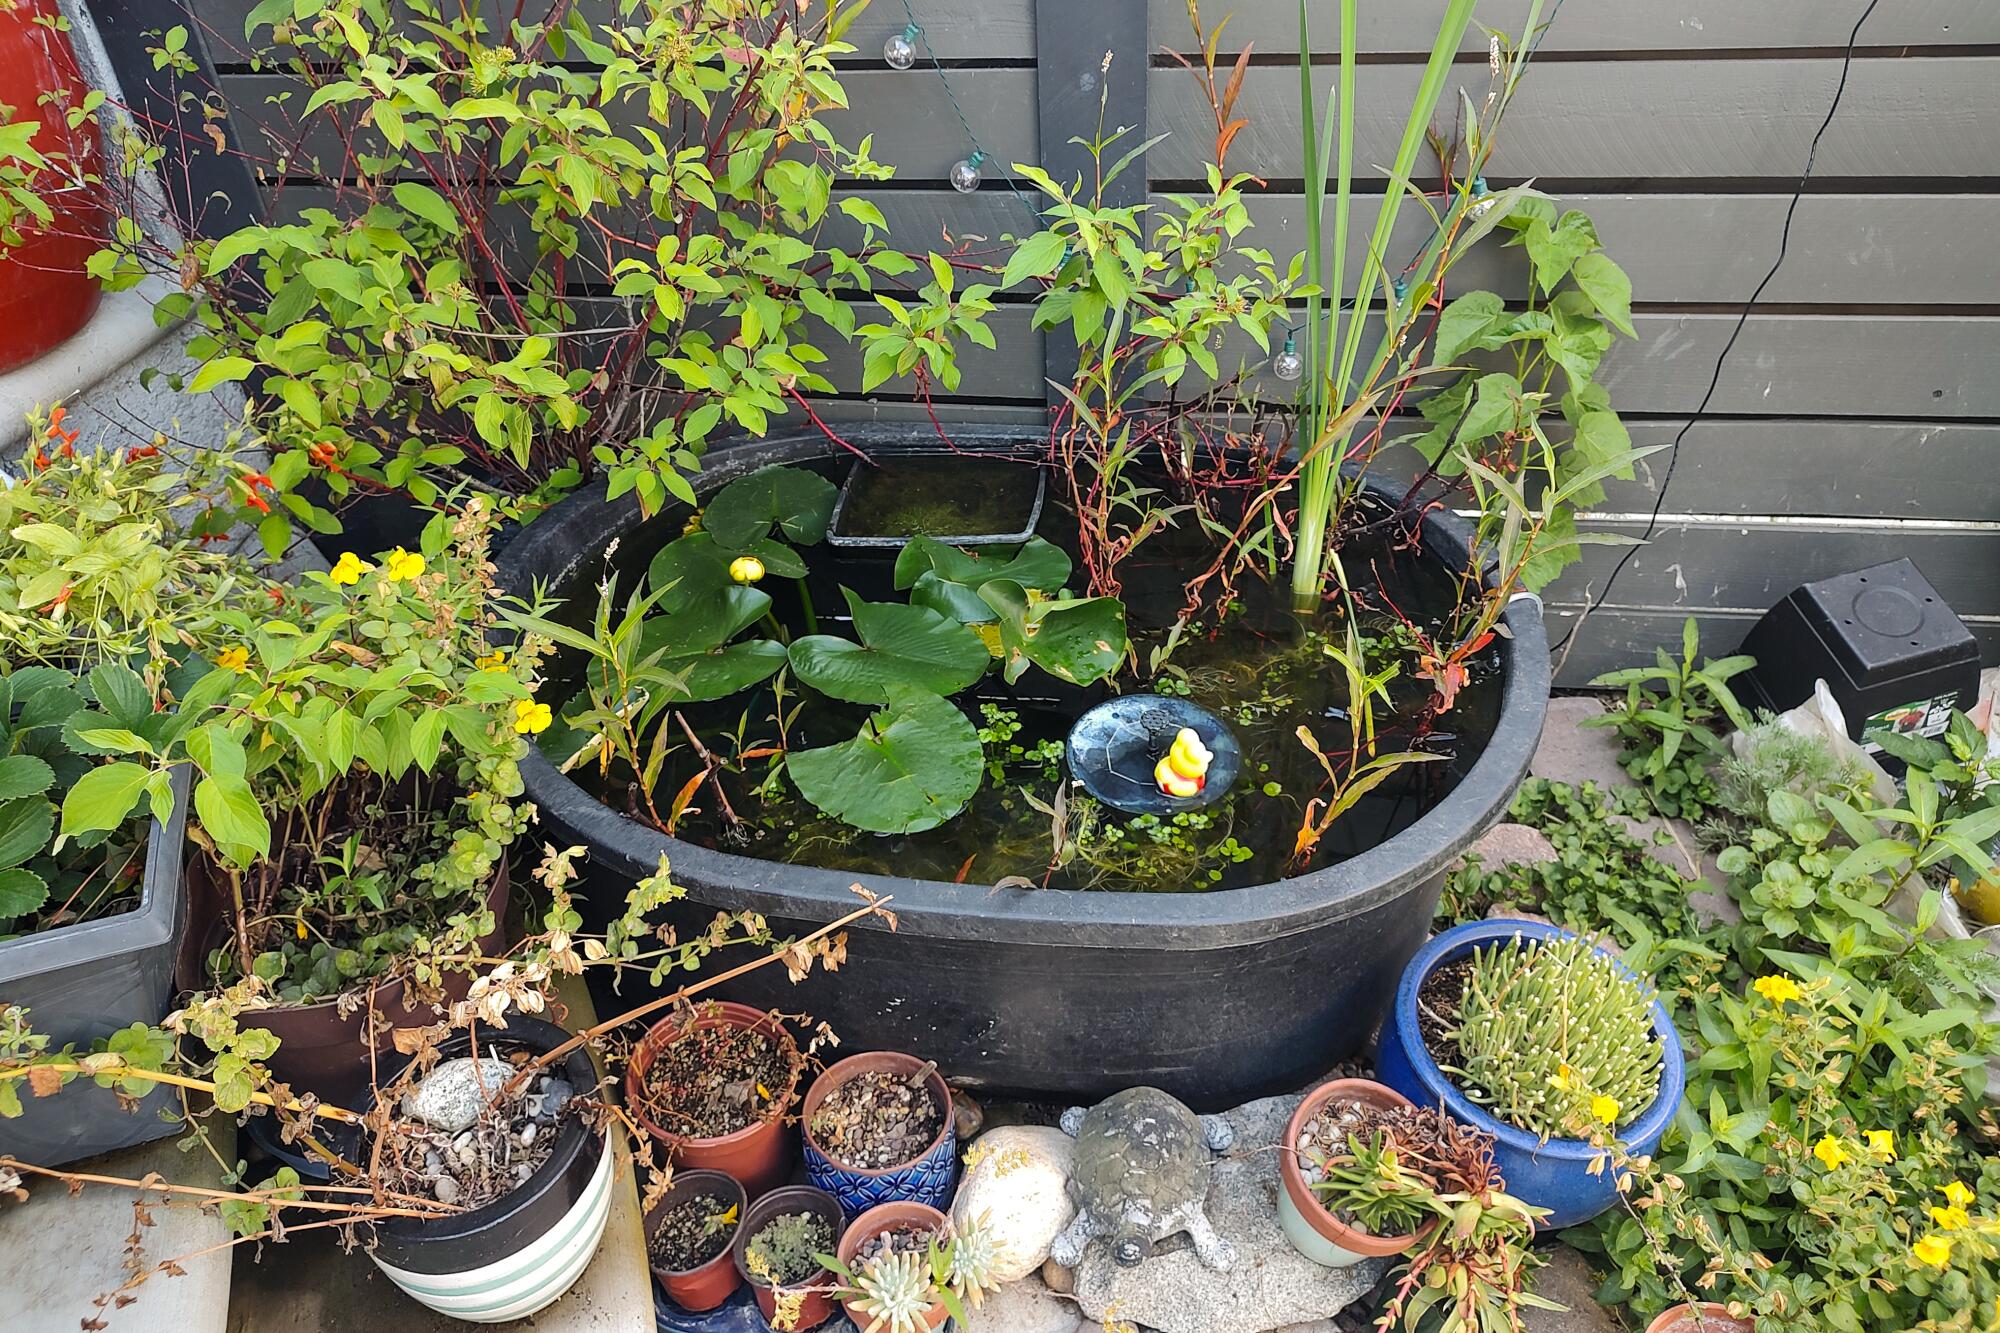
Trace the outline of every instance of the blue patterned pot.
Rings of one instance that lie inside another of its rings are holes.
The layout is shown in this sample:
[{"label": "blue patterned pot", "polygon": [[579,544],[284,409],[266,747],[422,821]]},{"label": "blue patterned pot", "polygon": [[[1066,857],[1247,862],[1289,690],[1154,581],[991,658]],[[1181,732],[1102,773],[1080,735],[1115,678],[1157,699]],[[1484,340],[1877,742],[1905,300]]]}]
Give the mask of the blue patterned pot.
[{"label": "blue patterned pot", "polygon": [[924,1068],[924,1061],[896,1052],[866,1052],[842,1059],[822,1072],[810,1088],[802,1107],[804,1160],[810,1183],[836,1197],[848,1222],[874,1207],[893,1201],[914,1201],[942,1211],[949,1207],[957,1175],[957,1149],[950,1091],[934,1068],[927,1074],[926,1085],[942,1112],[942,1128],[922,1156],[898,1166],[876,1170],[849,1167],[832,1159],[815,1141],[810,1125],[817,1107],[834,1088],[861,1073],[887,1073],[909,1078]]}]

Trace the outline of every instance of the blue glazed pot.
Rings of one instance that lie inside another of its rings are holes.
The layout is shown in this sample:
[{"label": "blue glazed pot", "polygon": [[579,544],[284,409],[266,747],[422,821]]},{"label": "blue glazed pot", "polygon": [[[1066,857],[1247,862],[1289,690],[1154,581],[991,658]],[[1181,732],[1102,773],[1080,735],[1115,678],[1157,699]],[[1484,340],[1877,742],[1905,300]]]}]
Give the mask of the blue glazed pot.
[{"label": "blue glazed pot", "polygon": [[924,1068],[925,1061],[898,1052],[865,1052],[841,1060],[824,1070],[809,1090],[802,1106],[803,1154],[809,1181],[838,1200],[848,1222],[882,1203],[911,1200],[944,1212],[950,1206],[958,1167],[951,1093],[934,1067],[928,1071],[924,1084],[941,1111],[942,1125],[937,1136],[920,1156],[899,1166],[876,1170],[849,1167],[831,1158],[814,1139],[811,1124],[820,1103],[836,1086],[861,1073],[887,1073],[911,1078]]},{"label": "blue glazed pot", "polygon": [[[1612,1171],[1592,1175],[1587,1167],[1597,1153],[1583,1140],[1553,1138],[1545,1142],[1535,1135],[1501,1122],[1455,1088],[1425,1048],[1418,1021],[1417,997],[1425,979],[1438,966],[1466,956],[1475,948],[1513,940],[1552,941],[1571,937],[1571,932],[1537,922],[1499,919],[1467,923],[1444,931],[1422,947],[1405,968],[1378,1042],[1377,1079],[1420,1105],[1440,1106],[1458,1121],[1495,1137],[1495,1161],[1511,1194],[1551,1213],[1540,1225],[1544,1230],[1559,1229],[1590,1220],[1610,1208],[1619,1198]],[[1654,1154],[1684,1092],[1684,1062],[1680,1040],[1663,1005],[1653,1004],[1653,1030],[1662,1047],[1660,1091],[1651,1105],[1620,1128],[1620,1138],[1634,1155]],[[1644,981],[1613,957],[1636,985]]]}]

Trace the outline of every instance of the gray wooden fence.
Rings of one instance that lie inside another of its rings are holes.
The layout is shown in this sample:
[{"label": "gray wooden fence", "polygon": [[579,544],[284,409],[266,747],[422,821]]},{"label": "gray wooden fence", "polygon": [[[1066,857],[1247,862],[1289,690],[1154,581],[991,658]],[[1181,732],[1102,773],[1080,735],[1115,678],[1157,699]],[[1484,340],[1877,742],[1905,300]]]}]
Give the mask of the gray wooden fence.
[{"label": "gray wooden fence", "polygon": [[[1797,209],[1786,262],[1737,341],[1706,414],[1688,433],[1655,533],[1604,595],[1618,548],[1597,547],[1549,593],[1553,638],[1573,633],[1560,680],[1571,685],[1677,639],[1683,618],[1698,616],[1712,651],[1729,650],[1758,613],[1799,582],[1900,555],[1911,555],[1982,639],[1989,661],[2000,655],[2000,107],[2000,5],[1990,0],[1882,0],[1861,32],[1839,113],[1820,144],[1812,186]],[[1670,442],[1699,406],[1744,301],[1774,260],[1790,195],[1841,74],[1843,47],[1867,0],[1573,0],[1561,8],[1505,126],[1489,178],[1496,187],[1528,178],[1594,218],[1606,248],[1633,277],[1637,340],[1621,340],[1601,372],[1640,445]],[[1031,204],[1004,181],[1012,161],[1067,166],[1065,140],[1094,129],[1102,55],[1112,50],[1113,109],[1170,136],[1146,157],[1147,187],[1165,191],[1199,179],[1214,130],[1198,84],[1162,52],[1191,49],[1185,0],[909,0],[942,68],[888,69],[879,45],[907,22],[900,0],[876,0],[851,36],[844,135],[872,134],[874,157],[899,169],[894,188],[866,190],[908,245],[976,234],[997,240],[1029,226]],[[1271,181],[1254,206],[1259,243],[1284,256],[1302,244],[1294,0],[1209,0],[1202,17],[1211,26],[1233,12],[1224,50],[1256,50],[1238,110],[1252,121],[1232,150],[1231,166]],[[1357,159],[1386,161],[1435,29],[1439,0],[1397,0],[1363,6]],[[1016,301],[997,313],[995,350],[967,349],[957,415],[1030,420],[1042,411],[1051,348]],[[1634,483],[1615,485],[1593,527],[1636,535],[1646,529],[1667,456],[1657,454]],[[280,80],[235,64],[218,48],[222,82],[246,141]],[[1463,267],[1463,282],[1519,294],[1518,253],[1495,250]],[[985,189],[962,197],[944,183],[949,165],[972,150],[961,112],[989,157]],[[842,416],[910,417],[922,410],[894,393],[832,403]],[[1527,0],[1480,0],[1479,21],[1518,32]],[[1461,53],[1463,82],[1478,93],[1486,86],[1484,37]],[[249,0],[219,0],[211,23],[237,33]],[[835,356],[836,382],[859,385],[858,357]],[[1314,32],[1333,33],[1332,5]]]}]

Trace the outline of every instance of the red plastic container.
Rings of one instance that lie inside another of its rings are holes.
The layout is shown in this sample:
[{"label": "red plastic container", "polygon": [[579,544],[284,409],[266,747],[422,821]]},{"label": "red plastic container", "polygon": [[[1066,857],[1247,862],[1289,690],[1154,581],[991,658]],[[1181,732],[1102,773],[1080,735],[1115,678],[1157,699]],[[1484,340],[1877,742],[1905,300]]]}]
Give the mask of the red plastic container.
[{"label": "red plastic container", "polygon": [[[922,1203],[900,1200],[881,1204],[861,1214],[847,1228],[840,1241],[836,1257],[853,1272],[855,1268],[855,1257],[863,1244],[886,1231],[904,1229],[919,1229],[935,1233],[944,1231],[948,1221],[940,1211]],[[947,1307],[941,1301],[932,1305],[925,1315],[924,1327],[929,1330],[939,1329],[949,1317]],[[843,1300],[842,1306],[855,1329],[865,1331],[870,1328],[870,1316],[856,1310],[851,1302]]]},{"label": "red plastic container", "polygon": [[690,1313],[703,1313],[722,1305],[735,1291],[742,1280],[732,1258],[733,1240],[708,1262],[687,1270],[667,1270],[650,1258],[650,1244],[660,1217],[686,1199],[706,1195],[724,1197],[734,1207],[739,1226],[748,1211],[743,1185],[722,1172],[707,1170],[676,1171],[671,1187],[648,1214],[645,1227],[649,1245],[649,1258],[654,1274],[672,1301]]},{"label": "red plastic container", "polygon": [[41,121],[30,146],[54,160],[41,196],[55,214],[46,225],[31,216],[17,219],[23,242],[0,253],[0,372],[28,363],[58,346],[86,324],[102,298],[99,284],[85,272],[88,258],[106,241],[109,216],[102,184],[103,161],[95,118],[86,116],[72,129],[63,112],[80,104],[91,87],[84,81],[67,34],[49,25],[61,15],[56,0],[19,0],[0,8],[0,104],[12,108],[12,119]]},{"label": "red plastic container", "polygon": [[[670,1152],[670,1158],[677,1167],[720,1171],[739,1181],[753,1201],[784,1183],[789,1174],[792,1147],[783,1122],[796,1097],[798,1072],[802,1066],[793,1038],[778,1017],[734,1002],[703,1002],[688,1014],[672,1014],[653,1025],[631,1054],[625,1077],[625,1105],[638,1122]],[[785,1051],[794,1074],[765,1119],[730,1134],[712,1138],[691,1138],[671,1133],[654,1122],[645,1111],[645,1075],[662,1051],[689,1031],[725,1027],[746,1028],[771,1033]]]},{"label": "red plastic container", "polygon": [[[745,1214],[729,1250],[738,1273],[750,1287],[767,1322],[772,1321],[778,1309],[778,1292],[749,1272],[746,1255],[749,1243],[770,1220],[785,1213],[816,1212],[837,1231],[843,1218],[839,1204],[829,1193],[807,1186],[790,1186],[772,1191],[754,1202]],[[823,1268],[809,1278],[786,1290],[788,1297],[797,1297],[797,1316],[790,1324],[794,1332],[814,1328],[832,1318],[836,1306],[831,1296],[835,1277]]]}]

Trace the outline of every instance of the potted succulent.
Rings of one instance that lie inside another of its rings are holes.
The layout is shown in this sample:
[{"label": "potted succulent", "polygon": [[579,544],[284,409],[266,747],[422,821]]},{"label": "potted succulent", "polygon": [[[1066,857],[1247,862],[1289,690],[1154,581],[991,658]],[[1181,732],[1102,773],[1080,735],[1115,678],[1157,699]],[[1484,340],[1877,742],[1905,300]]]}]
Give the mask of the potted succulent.
[{"label": "potted succulent", "polygon": [[1591,1169],[1604,1155],[1601,1136],[1614,1135],[1634,1157],[1653,1153],[1673,1117],[1684,1086],[1683,1058],[1675,1028],[1649,985],[1613,956],[1566,930],[1533,921],[1485,920],[1447,929],[1418,952],[1406,969],[1378,1044],[1378,1075],[1385,1084],[1422,1106],[1442,1107],[1457,1119],[1493,1138],[1499,1169],[1513,1194],[1548,1213],[1544,1226],[1558,1228],[1590,1220],[1618,1199],[1617,1173]]},{"label": "potted succulent", "polygon": [[739,1274],[750,1287],[766,1320],[785,1333],[817,1327],[833,1315],[831,1274],[825,1265],[842,1229],[841,1205],[830,1194],[809,1186],[788,1186],[769,1192],[750,1205],[731,1245],[732,1259]]},{"label": "potted succulent", "polygon": [[846,1230],[831,1270],[842,1280],[837,1292],[850,1321],[862,1333],[924,1333],[942,1327],[947,1319],[967,1322],[967,1305],[977,1308],[987,1293],[999,1285],[992,1272],[993,1242],[981,1221],[958,1227],[937,1210],[921,1203],[901,1201],[877,1205],[855,1219]]},{"label": "potted succulent", "polygon": [[722,1171],[740,1182],[754,1199],[785,1181],[792,1157],[783,1121],[793,1104],[805,1061],[781,1018],[734,1003],[709,1001],[668,1015],[653,1026],[631,1054],[625,1077],[625,1105],[644,1129],[666,1147],[677,1166]]},{"label": "potted succulent", "polygon": [[882,1203],[912,1201],[940,1210],[949,1205],[957,1170],[956,1136],[950,1092],[933,1064],[899,1052],[866,1052],[844,1058],[823,1071],[808,1090],[802,1109],[806,1171],[813,1184],[836,1198],[850,1219]]},{"label": "potted succulent", "polygon": [[730,1254],[731,1244],[747,1207],[745,1186],[719,1170],[688,1169],[676,1171],[665,1195],[647,1211],[646,1227],[650,1265],[667,1296],[684,1310],[698,1314],[718,1307],[732,1295],[741,1281]]},{"label": "potted succulent", "polygon": [[1436,1135],[1423,1113],[1395,1091],[1366,1079],[1336,1079],[1308,1093],[1289,1120],[1279,1154],[1282,1189],[1278,1198],[1281,1225],[1296,1250],[1323,1266],[1346,1267],[1367,1258],[1397,1254],[1410,1249],[1436,1220],[1405,1190],[1406,1171],[1426,1168],[1425,1151],[1434,1149]]}]

